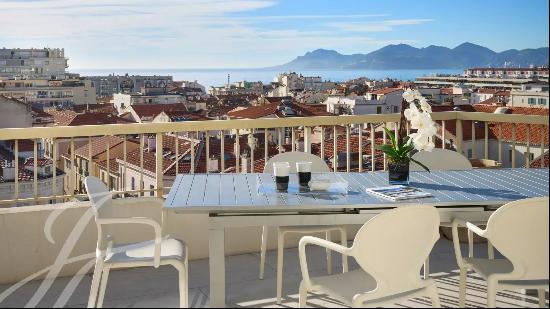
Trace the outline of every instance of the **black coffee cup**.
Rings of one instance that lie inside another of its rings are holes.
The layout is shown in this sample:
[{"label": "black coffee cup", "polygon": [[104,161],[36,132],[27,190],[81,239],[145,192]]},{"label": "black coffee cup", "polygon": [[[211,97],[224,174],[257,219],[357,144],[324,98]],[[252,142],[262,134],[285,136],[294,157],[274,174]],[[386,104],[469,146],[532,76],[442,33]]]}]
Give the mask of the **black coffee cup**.
[{"label": "black coffee cup", "polygon": [[275,178],[276,186],[276,187],[278,191],[287,191],[289,182],[290,164],[287,162],[276,162],[274,163],[273,164],[273,170]]}]

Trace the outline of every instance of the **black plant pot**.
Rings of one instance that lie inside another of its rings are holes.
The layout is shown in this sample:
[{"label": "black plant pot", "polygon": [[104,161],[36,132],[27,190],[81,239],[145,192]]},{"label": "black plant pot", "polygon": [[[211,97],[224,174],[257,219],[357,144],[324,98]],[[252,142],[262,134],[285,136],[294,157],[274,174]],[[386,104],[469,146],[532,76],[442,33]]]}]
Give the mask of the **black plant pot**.
[{"label": "black plant pot", "polygon": [[408,162],[406,163],[390,163],[388,164],[389,174],[389,184],[394,185],[409,185],[409,164]]}]

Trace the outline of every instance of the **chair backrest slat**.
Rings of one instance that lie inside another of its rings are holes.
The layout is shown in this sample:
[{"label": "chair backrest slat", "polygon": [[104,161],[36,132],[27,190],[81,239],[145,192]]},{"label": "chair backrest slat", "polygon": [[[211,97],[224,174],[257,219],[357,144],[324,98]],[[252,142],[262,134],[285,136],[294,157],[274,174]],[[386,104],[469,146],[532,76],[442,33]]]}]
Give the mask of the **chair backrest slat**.
[{"label": "chair backrest slat", "polygon": [[108,189],[108,188],[99,178],[91,176],[87,176],[84,181],[85,187],[93,209],[96,219],[107,218],[112,218],[112,193]]}]

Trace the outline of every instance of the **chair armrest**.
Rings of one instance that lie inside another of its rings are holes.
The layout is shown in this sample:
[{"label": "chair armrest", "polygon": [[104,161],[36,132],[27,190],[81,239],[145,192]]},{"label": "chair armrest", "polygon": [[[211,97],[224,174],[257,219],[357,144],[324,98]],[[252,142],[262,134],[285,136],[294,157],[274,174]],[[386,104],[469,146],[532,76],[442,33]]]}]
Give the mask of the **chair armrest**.
[{"label": "chair armrest", "polygon": [[472,223],[468,222],[466,222],[465,225],[468,229],[477,235],[481,237],[482,237],[486,238],[485,234],[485,230],[483,230],[477,226]]},{"label": "chair armrest", "polygon": [[485,237],[485,233],[486,231],[471,223],[461,219],[455,218],[452,223],[452,228],[453,244],[458,266],[463,269],[464,267],[463,257],[460,246],[460,241],[458,233],[458,227],[461,226],[466,227],[470,231],[481,237]]},{"label": "chair armrest", "polygon": [[310,287],[311,285],[307,263],[307,259],[305,249],[308,244],[315,245],[326,248],[330,250],[335,251],[344,255],[351,255],[351,249],[335,243],[322,239],[315,237],[310,236],[302,237],[299,243],[299,257],[301,270],[303,279],[306,286]]},{"label": "chair armrest", "polygon": [[162,229],[159,223],[153,219],[141,217],[134,217],[130,218],[114,218],[98,219],[96,224],[105,225],[128,224],[139,224],[151,226],[154,230],[155,236],[154,243],[155,241],[154,262],[154,267],[157,268],[160,266],[160,261],[162,238]]}]

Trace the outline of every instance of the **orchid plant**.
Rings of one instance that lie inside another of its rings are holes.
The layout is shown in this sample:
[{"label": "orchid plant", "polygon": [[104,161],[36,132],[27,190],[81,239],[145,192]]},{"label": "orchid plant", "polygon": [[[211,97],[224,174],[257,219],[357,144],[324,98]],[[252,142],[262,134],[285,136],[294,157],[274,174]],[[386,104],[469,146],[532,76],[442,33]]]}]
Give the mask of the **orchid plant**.
[{"label": "orchid plant", "polygon": [[[411,161],[417,164],[429,172],[429,168],[411,157],[415,151],[432,151],[435,146],[433,137],[437,132],[436,126],[430,115],[432,111],[430,106],[425,98],[417,90],[408,90],[403,93],[403,98],[401,112],[401,116],[397,133],[397,137],[391,130],[384,128],[385,132],[390,137],[391,144],[383,144],[377,148],[382,151],[388,156],[390,163],[408,165]],[[406,125],[407,121],[410,122],[410,128],[417,131],[408,135],[406,135]]]}]

